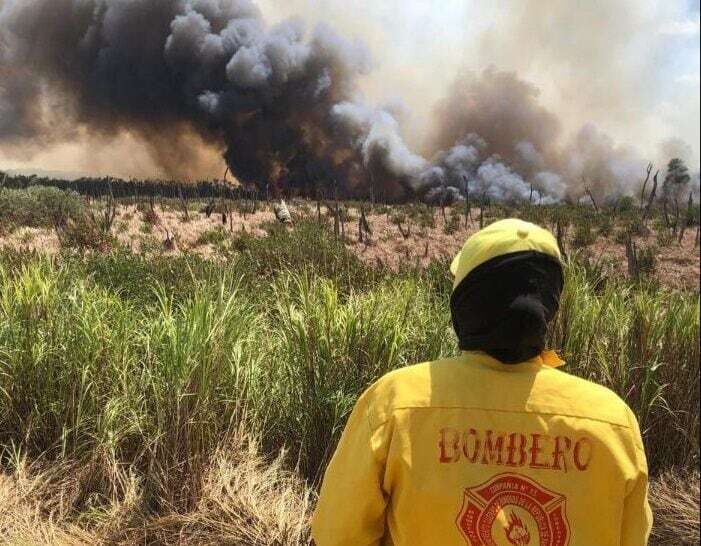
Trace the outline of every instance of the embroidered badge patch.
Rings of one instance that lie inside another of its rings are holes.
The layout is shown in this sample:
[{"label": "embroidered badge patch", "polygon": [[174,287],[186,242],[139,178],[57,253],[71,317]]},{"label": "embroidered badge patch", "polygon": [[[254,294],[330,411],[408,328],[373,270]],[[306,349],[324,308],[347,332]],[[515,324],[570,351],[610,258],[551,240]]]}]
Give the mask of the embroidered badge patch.
[{"label": "embroidered badge patch", "polygon": [[466,489],[462,509],[457,520],[457,525],[470,546],[568,546],[570,531],[566,516],[566,498],[545,488],[529,478],[515,474],[500,474],[481,485]]}]

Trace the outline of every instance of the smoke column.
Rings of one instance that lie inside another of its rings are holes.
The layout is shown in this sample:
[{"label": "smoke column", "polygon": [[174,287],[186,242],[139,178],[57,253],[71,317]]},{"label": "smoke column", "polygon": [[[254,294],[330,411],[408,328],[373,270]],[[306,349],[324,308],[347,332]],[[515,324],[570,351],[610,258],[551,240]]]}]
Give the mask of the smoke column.
[{"label": "smoke column", "polygon": [[15,146],[69,142],[80,128],[104,140],[126,131],[143,141],[152,157],[170,173],[181,173],[183,164],[195,161],[197,141],[220,151],[232,173],[243,183],[272,191],[295,190],[308,194],[339,189],[347,195],[375,195],[389,200],[418,196],[430,201],[457,198],[466,191],[495,199],[522,200],[534,196],[541,203],[576,197],[585,184],[601,196],[633,192],[646,164],[631,151],[620,148],[593,126],[586,126],[564,144],[559,118],[540,104],[538,90],[513,73],[495,70],[460,74],[444,99],[436,106],[430,146],[419,154],[404,141],[398,108],[369,104],[359,92],[358,83],[371,69],[370,50],[360,42],[348,40],[323,23],[310,30],[298,18],[267,26],[257,6],[249,0],[0,0],[0,145]]}]

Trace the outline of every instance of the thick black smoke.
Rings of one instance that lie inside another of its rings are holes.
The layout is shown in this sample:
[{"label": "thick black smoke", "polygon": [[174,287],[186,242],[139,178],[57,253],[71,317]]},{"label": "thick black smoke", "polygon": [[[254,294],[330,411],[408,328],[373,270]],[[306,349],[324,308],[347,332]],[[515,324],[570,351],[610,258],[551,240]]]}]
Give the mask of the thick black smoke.
[{"label": "thick black smoke", "polygon": [[1,55],[0,60],[0,136],[1,140],[34,139],[67,139],[66,118],[106,136],[125,130],[139,132],[160,159],[187,161],[188,154],[180,136],[194,130],[207,140],[224,145],[227,164],[240,181],[261,184],[306,185],[334,175],[340,184],[351,184],[353,149],[344,150],[334,134],[330,112],[334,104],[351,98],[355,78],[369,69],[369,55],[362,45],[348,41],[321,25],[307,38],[300,22],[294,19],[268,29],[255,5],[246,0],[8,0],[0,8]]},{"label": "thick black smoke", "polygon": [[45,143],[69,140],[79,126],[102,138],[126,131],[140,136],[160,164],[172,173],[190,160],[193,134],[221,149],[227,165],[239,181],[274,190],[297,188],[309,194],[321,188],[394,199],[417,195],[433,201],[456,197],[465,190],[497,199],[537,199],[543,203],[571,196],[584,182],[603,193],[624,192],[640,177],[642,162],[616,147],[593,127],[585,127],[568,145],[562,146],[558,119],[538,103],[537,90],[514,75],[493,70],[462,76],[437,110],[434,143],[427,158],[411,150],[403,140],[394,109],[371,106],[359,99],[355,82],[370,70],[370,54],[362,44],[347,40],[323,24],[308,34],[299,20],[290,20],[268,28],[255,4],[248,0],[0,0],[0,144]]}]

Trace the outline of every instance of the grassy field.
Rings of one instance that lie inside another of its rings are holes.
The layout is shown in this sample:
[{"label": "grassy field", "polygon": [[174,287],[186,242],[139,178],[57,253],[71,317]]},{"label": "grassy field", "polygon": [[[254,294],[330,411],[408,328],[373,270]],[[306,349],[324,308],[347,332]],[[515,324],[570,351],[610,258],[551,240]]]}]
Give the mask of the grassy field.
[{"label": "grassy field", "polygon": [[[4,544],[201,544],[308,545],[308,521],[321,475],[358,394],[387,370],[457,352],[448,312],[450,282],[445,258],[397,267],[371,265],[334,235],[327,222],[316,222],[313,210],[292,229],[270,226],[266,237],[243,235],[209,238],[207,244],[223,246],[218,260],[187,252],[133,252],[123,245],[85,253],[67,245],[55,255],[6,247],[0,255],[0,542]],[[551,342],[568,362],[568,371],[607,385],[627,400],[640,420],[650,463],[657,520],[655,545],[698,543],[699,387],[699,291],[669,288],[651,276],[632,282],[571,249],[561,310],[550,332]],[[81,205],[69,199],[65,207]]]}]

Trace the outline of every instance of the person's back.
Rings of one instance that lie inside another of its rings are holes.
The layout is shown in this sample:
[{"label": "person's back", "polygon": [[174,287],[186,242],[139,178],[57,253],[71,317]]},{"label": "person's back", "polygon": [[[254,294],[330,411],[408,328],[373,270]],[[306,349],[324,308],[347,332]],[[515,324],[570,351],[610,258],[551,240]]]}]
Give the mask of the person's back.
[{"label": "person's back", "polygon": [[[646,543],[652,521],[647,500],[647,468],[636,420],[626,405],[612,391],[555,369],[561,363],[554,353],[542,351],[523,362],[513,355],[514,363],[503,363],[483,351],[465,350],[460,356],[405,368],[388,374],[368,389],[358,401],[326,474],[313,524],[313,535],[318,546],[390,544],[396,546],[452,545],[489,546],[642,546]],[[462,344],[470,346],[469,336],[457,325]]]},{"label": "person's back", "polygon": [[[322,502],[316,516],[315,534],[318,545],[337,544],[451,545],[455,544],[486,545],[597,546],[644,545],[649,524],[639,520],[647,489],[644,456],[633,416],[616,395],[603,388],[554,369],[538,358],[516,365],[505,365],[482,353],[465,353],[457,358],[417,365],[390,373],[370,388],[360,400],[347,427],[353,443],[342,443],[327,473],[326,483],[334,489],[322,491]],[[385,507],[384,496],[392,500]],[[378,479],[377,487],[367,487]]]}]

